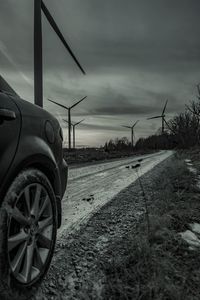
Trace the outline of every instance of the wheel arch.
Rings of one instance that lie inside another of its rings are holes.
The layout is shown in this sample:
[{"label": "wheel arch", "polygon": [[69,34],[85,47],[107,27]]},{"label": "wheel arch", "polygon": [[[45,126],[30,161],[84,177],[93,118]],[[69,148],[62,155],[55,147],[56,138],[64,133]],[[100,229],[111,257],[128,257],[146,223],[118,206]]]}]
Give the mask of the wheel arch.
[{"label": "wheel arch", "polygon": [[57,213],[57,221],[58,227],[59,229],[61,225],[62,215],[61,201],[60,192],[61,187],[60,186],[59,173],[57,169],[52,170],[52,168],[48,167],[47,166],[44,162],[38,161],[34,161],[29,164],[28,163],[24,169],[29,169],[34,168],[32,169],[37,169],[43,173],[47,177],[51,184],[55,194],[56,199]]},{"label": "wheel arch", "polygon": [[14,167],[10,171],[7,175],[3,187],[0,192],[0,199],[3,199],[10,185],[20,172],[26,169],[37,169],[42,172],[43,172],[50,182],[54,191],[56,199],[58,228],[61,226],[61,184],[60,177],[57,165],[54,162],[51,158],[43,154],[35,154],[37,155],[32,155],[22,160]]}]

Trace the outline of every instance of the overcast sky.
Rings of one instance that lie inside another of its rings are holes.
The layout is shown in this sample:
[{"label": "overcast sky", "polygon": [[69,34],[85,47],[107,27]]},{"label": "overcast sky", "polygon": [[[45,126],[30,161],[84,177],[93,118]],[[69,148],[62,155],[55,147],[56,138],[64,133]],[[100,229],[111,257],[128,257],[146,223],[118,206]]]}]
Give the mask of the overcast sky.
[{"label": "overcast sky", "polygon": [[[111,138],[127,136],[131,134],[120,125],[132,125],[136,120],[140,120],[135,130],[136,138],[147,136],[156,132],[160,125],[160,120],[147,121],[146,118],[161,113],[165,100],[169,100],[167,110],[168,119],[184,109],[184,104],[191,99],[195,99],[196,93],[195,85],[200,81],[200,0],[195,0],[68,0],[44,0],[45,3],[87,74],[83,76],[56,36],[43,15],[44,85],[44,107],[62,120],[66,112],[46,100],[48,97],[68,106],[86,95],[89,97],[72,111],[74,121],[85,119],[84,123],[77,130],[77,141],[79,145],[99,145]],[[33,103],[33,0],[0,0],[0,72],[18,93],[27,100]]]}]

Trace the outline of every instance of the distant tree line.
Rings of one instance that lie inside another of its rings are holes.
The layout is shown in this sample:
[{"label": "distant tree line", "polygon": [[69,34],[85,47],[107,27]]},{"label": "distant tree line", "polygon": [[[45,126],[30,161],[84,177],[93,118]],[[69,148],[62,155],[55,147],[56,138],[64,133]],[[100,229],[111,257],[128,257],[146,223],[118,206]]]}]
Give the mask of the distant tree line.
[{"label": "distant tree line", "polygon": [[121,138],[112,139],[105,143],[104,148],[104,149],[106,152],[121,151],[131,151],[132,149],[131,143],[129,141],[127,137],[122,137],[124,138],[119,139]]},{"label": "distant tree line", "polygon": [[[155,134],[150,136],[146,138],[141,138],[135,143],[134,150],[141,150],[150,149],[154,150],[163,149],[173,149],[177,148],[184,149],[196,146],[200,146],[200,84],[197,87],[198,92],[197,99],[192,101],[187,105],[185,107],[185,111],[177,115],[170,120],[165,122],[165,132],[162,134],[160,131]],[[104,145],[104,150],[107,151],[132,151],[131,143],[129,141],[125,136],[121,139],[111,140]]]},{"label": "distant tree line", "polygon": [[179,148],[184,149],[200,145],[200,89],[199,85],[197,86],[198,94],[197,99],[192,101],[187,105],[185,107],[185,111],[177,115],[169,121],[165,121],[166,129],[165,133],[161,134],[157,134],[150,136],[146,138],[140,138],[135,145],[135,149],[139,150],[140,149],[170,149]]}]

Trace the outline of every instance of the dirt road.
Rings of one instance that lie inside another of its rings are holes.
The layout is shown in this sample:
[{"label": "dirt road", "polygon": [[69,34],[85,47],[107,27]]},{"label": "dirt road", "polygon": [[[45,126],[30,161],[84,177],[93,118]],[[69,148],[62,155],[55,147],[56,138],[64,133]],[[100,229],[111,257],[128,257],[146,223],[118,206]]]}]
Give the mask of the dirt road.
[{"label": "dirt road", "polygon": [[[69,169],[69,180],[67,189],[63,199],[62,207],[63,209],[63,217],[62,226],[58,233],[58,239],[78,229],[80,224],[82,224],[88,220],[95,212],[108,202],[123,189],[127,187],[137,179],[138,175],[140,176],[151,170],[155,166],[174,153],[171,151],[159,151],[161,152],[136,157],[95,164],[89,166]],[[140,169],[137,175],[136,170],[131,168],[137,163],[138,159],[142,159]]]},{"label": "dirt road", "polygon": [[[162,173],[163,169],[168,162],[167,158],[172,155],[172,151],[163,151],[157,154],[134,158],[130,158],[118,161],[100,164],[93,166],[70,169],[70,177],[66,197],[64,197],[63,208],[63,215],[64,223],[59,231],[55,253],[48,273],[40,288],[33,299],[36,300],[57,300],[76,299],[80,300],[93,299],[104,299],[101,294],[102,288],[106,279],[101,266],[103,262],[112,260],[112,248],[116,249],[118,244],[122,245],[127,233],[132,232],[136,229],[139,221],[144,212],[144,202],[140,186],[137,180],[138,176],[135,169],[130,168],[136,164],[139,159],[143,158],[139,172],[140,175],[144,174],[142,181],[145,182],[145,188],[153,186],[154,180]],[[82,200],[85,196],[86,200]]]}]

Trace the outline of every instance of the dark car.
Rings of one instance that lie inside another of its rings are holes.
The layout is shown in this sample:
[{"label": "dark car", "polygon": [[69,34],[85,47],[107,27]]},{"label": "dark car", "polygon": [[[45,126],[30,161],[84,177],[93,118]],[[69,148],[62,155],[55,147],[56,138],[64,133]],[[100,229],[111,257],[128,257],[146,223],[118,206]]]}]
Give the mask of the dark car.
[{"label": "dark car", "polygon": [[43,109],[8,93],[2,92],[0,87],[0,299],[27,299],[43,278],[49,267],[54,250],[57,229],[61,224],[61,200],[65,191],[67,180],[67,165],[63,159],[62,150],[62,130],[57,119]]}]

